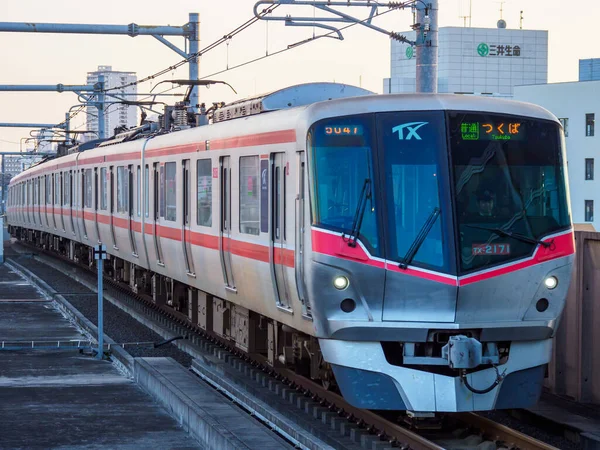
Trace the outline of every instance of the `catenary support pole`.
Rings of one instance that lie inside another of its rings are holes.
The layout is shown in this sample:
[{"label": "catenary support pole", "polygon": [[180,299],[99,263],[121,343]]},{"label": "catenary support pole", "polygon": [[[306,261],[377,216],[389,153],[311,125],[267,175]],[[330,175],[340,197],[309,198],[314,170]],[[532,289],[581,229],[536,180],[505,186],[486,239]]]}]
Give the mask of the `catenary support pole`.
[{"label": "catenary support pole", "polygon": [[105,95],[104,91],[105,87],[105,76],[101,73],[98,78],[99,90],[97,93],[96,104],[97,111],[98,115],[98,129],[99,133],[98,135],[99,139],[106,139],[105,118]]},{"label": "catenary support pole", "polygon": [[101,242],[98,245],[94,247],[94,258],[97,262],[98,280],[98,347],[97,359],[103,359],[103,348],[104,344],[103,327],[103,277],[102,279],[103,271],[103,261],[107,256],[106,248]]},{"label": "catenary support pole", "polygon": [[416,93],[437,93],[438,83],[438,0],[425,0],[425,3],[421,2],[416,2],[417,14],[417,23],[421,24],[417,30],[416,71]]},{"label": "catenary support pole", "polygon": [[[189,13],[189,33],[188,37],[189,47],[189,54],[192,55],[199,51],[200,35],[200,30],[199,13]],[[189,79],[193,81],[198,80],[199,72],[199,57],[193,57],[189,63]],[[191,109],[194,113],[198,113],[199,109],[199,103],[198,86],[193,86],[190,97],[190,105]]]}]

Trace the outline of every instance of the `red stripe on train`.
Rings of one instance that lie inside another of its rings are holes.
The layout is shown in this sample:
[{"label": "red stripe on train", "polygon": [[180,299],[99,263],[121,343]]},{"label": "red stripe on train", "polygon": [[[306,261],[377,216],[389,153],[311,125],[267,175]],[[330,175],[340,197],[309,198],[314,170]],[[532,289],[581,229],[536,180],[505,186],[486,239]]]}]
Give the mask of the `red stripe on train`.
[{"label": "red stripe on train", "polygon": [[552,247],[547,247],[539,246],[534,254],[532,259],[515,263],[498,269],[493,269],[483,273],[478,273],[462,277],[459,281],[460,286],[464,286],[469,284],[509,273],[539,264],[548,261],[571,255],[575,253],[574,233],[572,231],[552,238],[543,239],[546,242],[553,242]]},{"label": "red stripe on train", "polygon": [[[553,245],[547,248],[539,246],[531,259],[524,261],[517,261],[512,264],[499,268],[466,276],[457,280],[446,275],[428,271],[426,272],[409,268],[405,270],[399,268],[397,263],[391,262],[387,263],[387,269],[408,275],[456,286],[464,286],[519,270],[551,260],[571,255],[575,252],[573,231],[568,233],[544,240],[548,242],[553,241]],[[386,265],[383,261],[373,259],[359,244],[354,248],[347,246],[347,238],[343,238],[339,235],[329,233],[316,229],[312,229],[312,245],[313,251],[327,255],[384,269]]]}]

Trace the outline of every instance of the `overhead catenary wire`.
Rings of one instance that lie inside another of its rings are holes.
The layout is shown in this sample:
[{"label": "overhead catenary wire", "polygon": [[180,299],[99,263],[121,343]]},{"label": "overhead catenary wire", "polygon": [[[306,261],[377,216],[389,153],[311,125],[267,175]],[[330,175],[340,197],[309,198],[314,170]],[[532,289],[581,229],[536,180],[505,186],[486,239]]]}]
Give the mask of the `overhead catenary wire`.
[{"label": "overhead catenary wire", "polygon": [[[105,89],[104,92],[115,90],[137,85],[164,75],[188,63],[192,60],[203,55],[213,49],[227,42],[232,38],[260,20],[258,17],[254,16],[253,17],[237,27],[233,30],[206,47],[182,60],[168,67],[134,82],[116,87]],[[259,16],[263,16],[270,13],[280,5],[273,5],[263,10]]]},{"label": "overhead catenary wire", "polygon": [[[297,43],[291,44],[284,48],[272,53],[258,57],[236,65],[210,74],[200,78],[201,80],[205,79],[242,67],[288,51],[298,47],[325,37],[329,37],[333,34],[337,33],[335,30],[321,35],[311,37]],[[364,22],[373,18],[382,16],[397,9],[390,9],[381,13],[377,13],[372,16],[345,26],[337,30],[342,31]]]}]

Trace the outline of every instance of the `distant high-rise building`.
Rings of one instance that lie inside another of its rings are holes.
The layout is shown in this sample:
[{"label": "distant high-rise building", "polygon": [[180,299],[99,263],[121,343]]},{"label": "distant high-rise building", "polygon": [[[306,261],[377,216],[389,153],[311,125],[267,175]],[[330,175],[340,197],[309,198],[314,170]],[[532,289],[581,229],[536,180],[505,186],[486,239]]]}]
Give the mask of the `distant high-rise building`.
[{"label": "distant high-rise building", "polygon": [[[137,85],[125,86],[138,80],[135,72],[112,71],[112,66],[98,66],[98,70],[87,74],[87,84],[93,84],[99,81],[99,76],[104,74],[105,89],[110,89],[117,88],[110,93],[117,95],[121,95],[127,100],[137,100],[136,96],[130,94],[137,94]],[[138,107],[134,106],[115,103],[105,108],[105,136],[110,138],[114,133],[114,129],[123,126],[129,128],[137,125]],[[97,112],[97,108],[93,106],[87,106],[87,130],[98,132],[99,130]],[[97,134],[87,135],[86,140],[90,140],[98,138]],[[117,100],[112,100],[108,97],[106,102],[107,106]]]},{"label": "distant high-rise building", "polygon": [[[498,28],[439,27],[438,76],[438,92],[512,97],[514,87],[519,85],[542,84],[547,82],[548,72],[548,32],[544,31]],[[391,41],[391,77],[384,80],[383,93],[408,93],[416,91],[416,48],[406,43]],[[402,32],[409,40],[415,41],[415,31]]]},{"label": "distant high-rise building", "polygon": [[579,81],[595,81],[600,80],[600,58],[594,58],[590,59],[579,59]]}]

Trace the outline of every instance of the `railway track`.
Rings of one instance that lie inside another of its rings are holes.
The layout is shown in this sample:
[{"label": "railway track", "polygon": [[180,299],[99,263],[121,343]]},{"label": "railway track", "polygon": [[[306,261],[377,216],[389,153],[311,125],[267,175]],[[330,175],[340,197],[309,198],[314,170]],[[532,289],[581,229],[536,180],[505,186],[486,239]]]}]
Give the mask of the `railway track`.
[{"label": "railway track", "polygon": [[[268,367],[262,360],[253,358],[228,345],[225,341],[205,333],[189,323],[186,317],[169,308],[156,305],[148,297],[131,292],[127,286],[105,277],[105,299],[124,310],[135,319],[167,339],[180,336],[186,337],[172,343],[196,359],[190,369],[234,401],[241,402],[236,396],[246,398],[240,405],[256,415],[261,416],[260,404],[251,402],[244,395],[251,391],[264,401],[273,402],[276,397],[284,411],[285,404],[296,409],[293,419],[303,421],[305,427],[319,435],[316,424],[324,425],[331,431],[330,442],[344,443],[347,448],[378,450],[392,448],[420,450],[446,449],[477,450],[531,449],[536,450],[548,450],[557,448],[473,413],[444,416],[445,427],[438,429],[410,429],[398,420],[373,412],[352,407],[339,395],[288,369]],[[18,245],[28,250],[34,259],[47,265],[49,269],[59,271],[94,292],[94,273],[88,268],[79,266],[66,258],[20,243]],[[15,260],[15,256],[8,256],[9,262],[25,272],[29,270]],[[284,435],[291,431],[284,428],[280,430]],[[285,425],[270,423],[271,428]],[[331,448],[343,448],[333,444]],[[341,435],[339,439],[332,436],[337,434]]]}]

